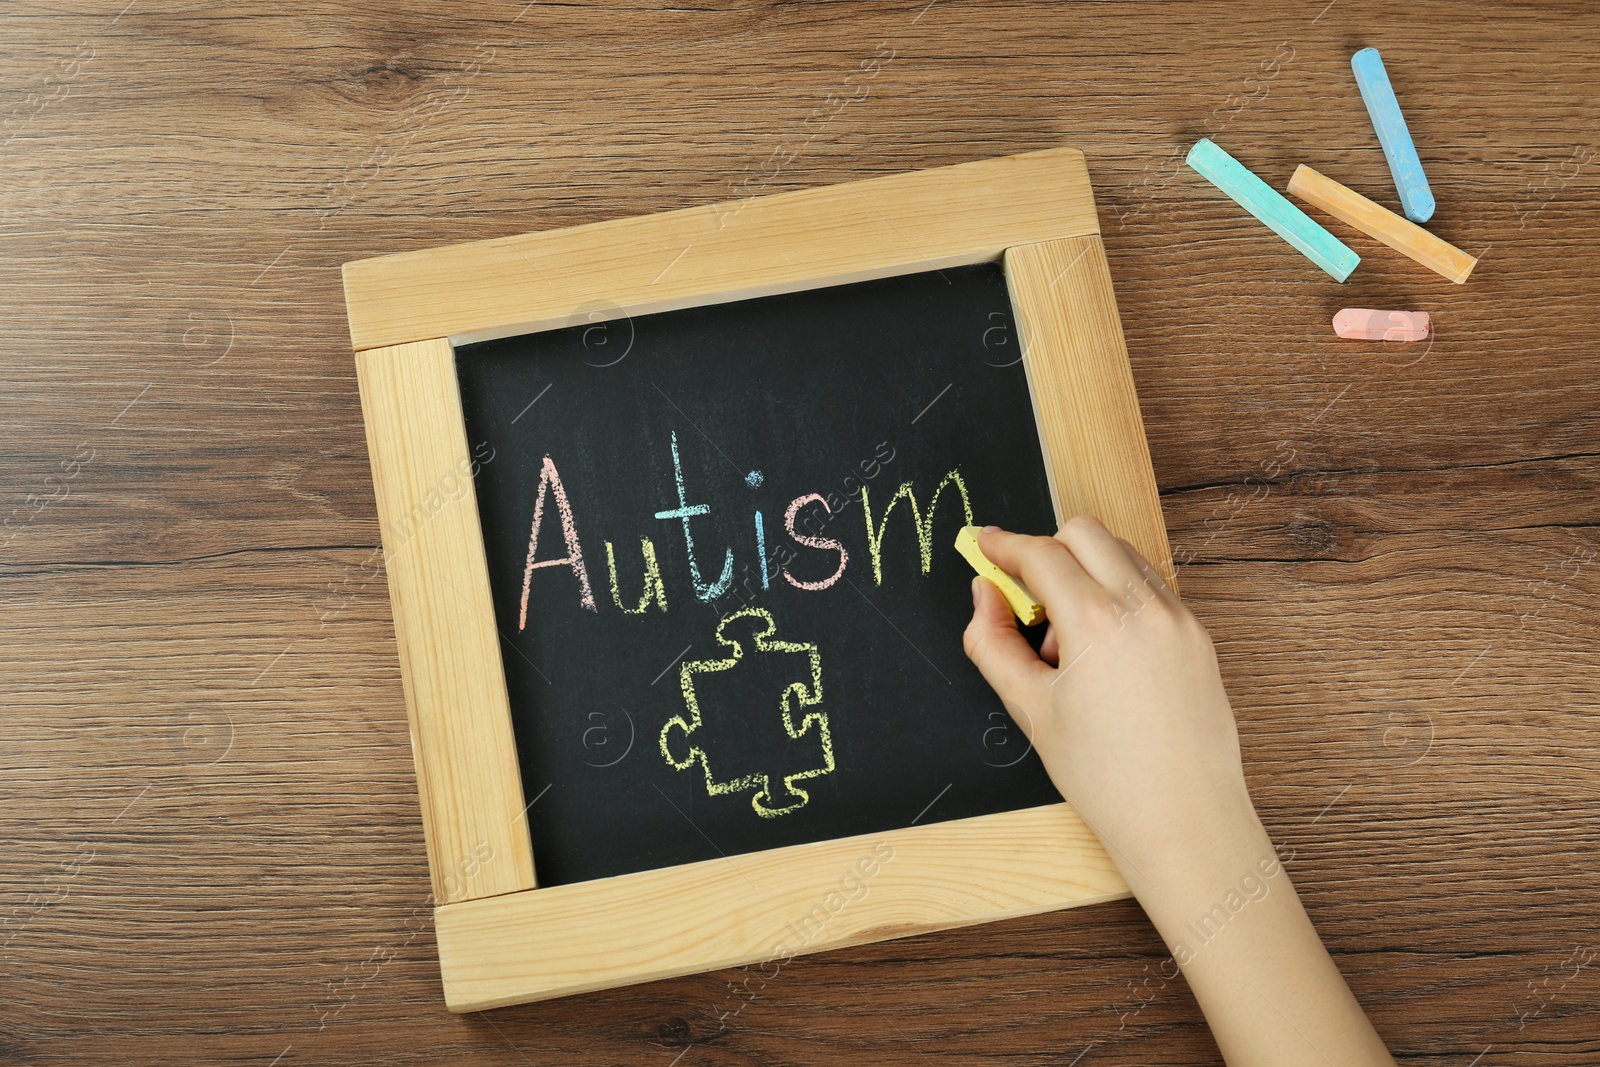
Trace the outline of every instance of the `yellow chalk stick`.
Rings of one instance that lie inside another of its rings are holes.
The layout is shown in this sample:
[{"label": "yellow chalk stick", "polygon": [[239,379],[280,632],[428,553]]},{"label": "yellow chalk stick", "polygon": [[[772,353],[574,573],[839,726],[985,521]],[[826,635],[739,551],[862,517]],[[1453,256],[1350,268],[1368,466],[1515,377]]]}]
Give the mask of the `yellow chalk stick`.
[{"label": "yellow chalk stick", "polygon": [[1476,259],[1404,218],[1309,167],[1300,164],[1287,187],[1290,193],[1376,239],[1456,283],[1463,283],[1476,265]]},{"label": "yellow chalk stick", "polygon": [[1044,621],[1046,615],[1044,606],[1037,601],[1020,581],[1002,570],[982,554],[977,538],[982,528],[975,526],[965,526],[959,532],[955,541],[955,547],[976,571],[978,575],[991,581],[1000,591],[1013,611],[1025,625],[1032,626]]}]

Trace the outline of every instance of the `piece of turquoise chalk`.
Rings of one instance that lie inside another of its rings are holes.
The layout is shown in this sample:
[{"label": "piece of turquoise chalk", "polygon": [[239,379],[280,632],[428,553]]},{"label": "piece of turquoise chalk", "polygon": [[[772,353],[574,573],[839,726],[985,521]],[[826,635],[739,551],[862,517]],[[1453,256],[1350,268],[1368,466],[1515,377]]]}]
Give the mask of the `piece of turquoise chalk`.
[{"label": "piece of turquoise chalk", "polygon": [[1435,201],[1379,52],[1369,46],[1358,51],[1352,56],[1351,65],[1362,97],[1380,142],[1399,194],[1404,215],[1414,223],[1426,223],[1435,212]]},{"label": "piece of turquoise chalk", "polygon": [[1360,261],[1357,254],[1210,140],[1202,137],[1190,150],[1186,158],[1188,165],[1338,281],[1344,282]]}]

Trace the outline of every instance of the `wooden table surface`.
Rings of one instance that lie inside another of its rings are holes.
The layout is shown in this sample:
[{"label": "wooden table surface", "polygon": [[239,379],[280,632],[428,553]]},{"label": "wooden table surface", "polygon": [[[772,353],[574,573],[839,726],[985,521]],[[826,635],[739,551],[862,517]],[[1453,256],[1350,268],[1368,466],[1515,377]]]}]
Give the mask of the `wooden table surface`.
[{"label": "wooden table surface", "polygon": [[[982,3],[442,4],[213,5],[163,0],[67,5],[22,1],[0,21],[0,240],[4,461],[0,469],[0,822],[0,1061],[36,1063],[911,1064],[1216,1064],[1219,1056],[1187,987],[1159,976],[1164,946],[1131,901],[804,958],[747,1003],[729,971],[457,1018],[442,1005],[407,727],[338,268],[357,258],[1071,144],[1086,151],[1184,595],[1214,633],[1238,716],[1251,788],[1316,924],[1399,1060],[1429,1066],[1600,1063],[1600,771],[1596,765],[1600,373],[1597,369],[1600,15],[1591,3]],[[1333,223],[1365,261],[1341,288],[1181,165],[1186,146],[1208,134],[1279,188],[1300,161],[1392,205],[1395,193],[1348,66],[1360,46],[1381,47],[1438,199],[1433,231],[1484,260],[1460,287]],[[1430,310],[1435,339],[1409,347],[1336,341],[1328,321],[1341,306]],[[865,81],[859,64],[876,54],[893,60]]]}]

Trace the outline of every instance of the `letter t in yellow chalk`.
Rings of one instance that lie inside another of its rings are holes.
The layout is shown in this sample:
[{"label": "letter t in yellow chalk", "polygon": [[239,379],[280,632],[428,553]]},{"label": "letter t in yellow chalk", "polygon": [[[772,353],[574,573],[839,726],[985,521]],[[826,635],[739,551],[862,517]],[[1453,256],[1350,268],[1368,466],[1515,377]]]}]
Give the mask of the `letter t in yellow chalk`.
[{"label": "letter t in yellow chalk", "polygon": [[1002,570],[988,559],[982,552],[977,540],[982,528],[975,526],[965,526],[959,532],[955,541],[955,547],[982,578],[986,578],[998,588],[1013,611],[1025,625],[1032,626],[1044,621],[1046,615],[1045,608],[1037,601],[1020,581]]}]

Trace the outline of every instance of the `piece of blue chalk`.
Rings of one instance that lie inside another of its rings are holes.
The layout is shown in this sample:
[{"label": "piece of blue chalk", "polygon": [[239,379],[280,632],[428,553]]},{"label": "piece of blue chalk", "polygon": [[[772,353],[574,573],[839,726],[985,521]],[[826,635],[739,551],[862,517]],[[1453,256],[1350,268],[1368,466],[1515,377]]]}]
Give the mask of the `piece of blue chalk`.
[{"label": "piece of blue chalk", "polygon": [[1380,142],[1399,194],[1404,215],[1414,223],[1426,223],[1435,212],[1435,201],[1379,52],[1369,46],[1358,51],[1352,56],[1351,65],[1362,97]]},{"label": "piece of blue chalk", "polygon": [[1210,140],[1202,137],[1190,150],[1185,159],[1188,165],[1338,281],[1344,282],[1360,261],[1357,254]]}]

